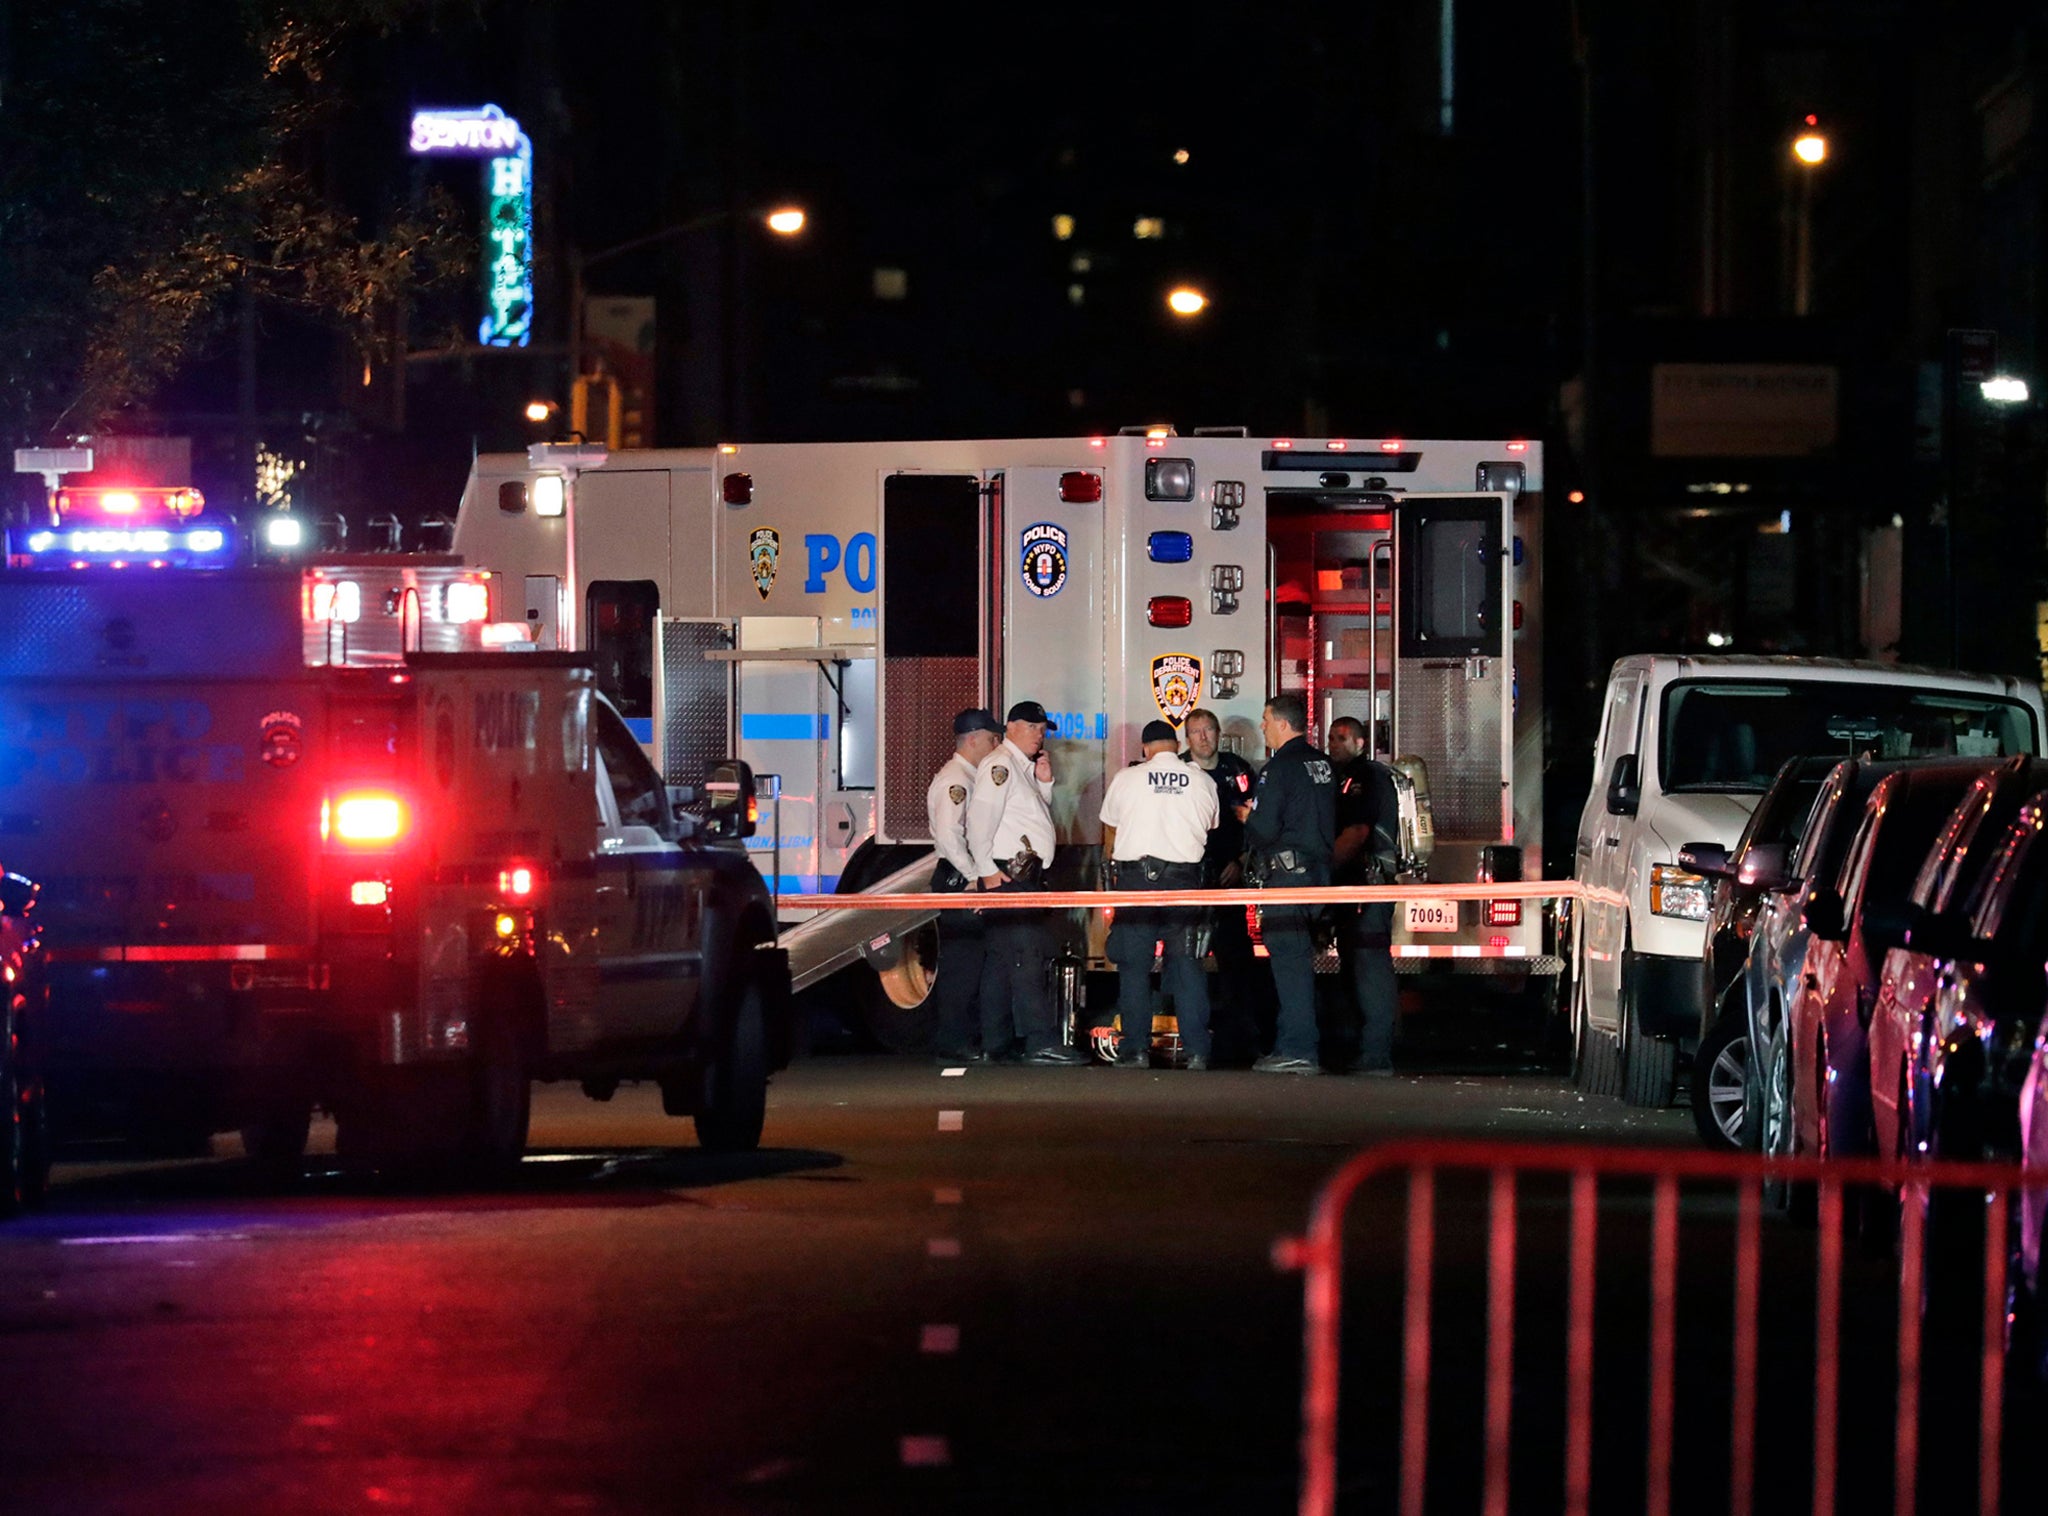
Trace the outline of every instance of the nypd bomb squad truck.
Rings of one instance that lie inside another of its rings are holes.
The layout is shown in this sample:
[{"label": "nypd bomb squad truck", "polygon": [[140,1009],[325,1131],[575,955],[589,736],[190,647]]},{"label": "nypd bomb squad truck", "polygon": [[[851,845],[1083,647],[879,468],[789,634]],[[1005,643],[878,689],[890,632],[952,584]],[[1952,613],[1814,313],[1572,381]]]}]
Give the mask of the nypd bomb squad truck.
[{"label": "nypd bomb squad truck", "polygon": [[315,1106],[335,1112],[344,1155],[510,1163],[525,1146],[531,1078],[574,1079],[598,1099],[627,1079],[658,1080],[669,1112],[693,1115],[705,1146],[748,1149],[759,1141],[768,1072],[788,1060],[787,977],[763,882],[740,850],[752,789],[738,765],[704,765],[697,780],[721,801],[701,821],[682,815],[579,654],[532,652],[524,623],[499,618],[496,582],[445,557],[370,554],[297,565],[252,562],[234,527],[207,515],[197,491],[92,486],[54,490],[49,523],[11,530],[0,590],[0,840],[8,866],[41,881],[50,1010],[44,1043],[54,1116],[108,1116],[149,1141],[185,1148],[237,1127],[253,1155],[282,1161],[303,1153]]},{"label": "nypd bomb squad truck", "polygon": [[[1179,725],[1197,704],[1218,713],[1226,746],[1259,761],[1258,717],[1269,691],[1302,691],[1317,740],[1344,714],[1364,721],[1376,757],[1400,761],[1423,784],[1435,834],[1430,879],[1513,880],[1541,864],[1540,443],[1272,437],[1152,427],[1117,436],[1016,440],[747,445],[704,450],[615,452],[575,443],[477,457],[459,509],[454,550],[498,575],[543,645],[588,652],[600,682],[670,783],[694,784],[716,755],[737,750],[761,780],[765,825],[747,846],[778,895],[922,889],[932,867],[923,795],[948,753],[955,710],[1035,698],[1048,709],[1060,851],[1053,878],[1073,888],[1093,883],[1102,790],[1154,716]],[[928,918],[866,910],[791,914],[782,938],[799,989],[855,964],[872,1027],[887,1044],[916,1046],[930,1031],[919,1009],[942,967]],[[1519,901],[1406,900],[1394,949],[1400,969],[1556,975],[1541,914]]]}]

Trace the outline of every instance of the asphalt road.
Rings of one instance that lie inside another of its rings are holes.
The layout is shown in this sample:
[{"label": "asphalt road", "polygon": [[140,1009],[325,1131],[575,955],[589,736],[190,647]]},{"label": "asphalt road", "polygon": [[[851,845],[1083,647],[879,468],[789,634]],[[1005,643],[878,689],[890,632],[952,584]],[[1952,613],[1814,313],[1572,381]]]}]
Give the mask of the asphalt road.
[{"label": "asphalt road", "polygon": [[[1690,1145],[1690,1116],[1581,1097],[1554,1075],[1438,1072],[1390,1079],[976,1068],[954,1076],[911,1060],[823,1055],[776,1079],[764,1150],[739,1160],[705,1156],[647,1088],[599,1105],[559,1086],[538,1091],[532,1153],[515,1179],[492,1192],[440,1193],[343,1175],[317,1157],[292,1181],[266,1179],[223,1137],[209,1160],[61,1164],[50,1210],[0,1229],[0,1512],[1277,1512],[1292,1509],[1298,1470],[1301,1284],[1269,1264],[1274,1238],[1302,1228],[1315,1189],[1346,1156],[1377,1139],[1413,1135]],[[1379,1185],[1360,1194],[1348,1242],[1345,1504],[1375,1510],[1392,1500],[1403,1192]],[[1475,1508],[1487,1210],[1483,1188],[1446,1183],[1441,1202],[1432,1493]],[[1728,1205],[1713,1195],[1687,1201],[1679,1290],[1679,1510],[1726,1471],[1725,1357]],[[1602,1222],[1598,1465],[1613,1509],[1641,1508],[1644,1203],[1625,1194]],[[1532,1184],[1521,1216],[1516,1479],[1556,1489],[1562,1203]],[[1811,1235],[1766,1226],[1765,1412],[1798,1432],[1763,1452],[1765,1508],[1804,1509],[1810,1481],[1811,1290],[1771,1281],[1810,1278]],[[1880,1269],[1860,1296],[1852,1255],[1847,1330],[1890,1289]]]}]

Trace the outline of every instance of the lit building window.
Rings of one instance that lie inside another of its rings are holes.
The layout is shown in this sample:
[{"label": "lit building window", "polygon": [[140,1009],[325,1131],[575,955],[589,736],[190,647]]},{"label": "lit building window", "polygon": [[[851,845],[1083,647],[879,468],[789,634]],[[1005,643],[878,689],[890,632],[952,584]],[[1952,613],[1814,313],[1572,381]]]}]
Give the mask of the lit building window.
[{"label": "lit building window", "polygon": [[900,301],[907,298],[908,282],[907,271],[901,268],[881,267],[873,271],[873,291],[876,299],[887,301]]},{"label": "lit building window", "polygon": [[1067,289],[1067,297],[1071,305],[1079,306],[1085,302],[1085,290],[1083,285],[1077,282],[1069,285]]},{"label": "lit building window", "polygon": [[1155,240],[1165,237],[1165,224],[1163,218],[1155,217],[1140,217],[1133,223],[1133,236],[1140,240]]},{"label": "lit building window", "polygon": [[1178,165],[1186,165],[1190,160],[1190,152],[1185,148],[1180,148],[1173,153],[1173,161]]},{"label": "lit building window", "polygon": [[1085,274],[1090,272],[1092,268],[1092,259],[1087,253],[1075,254],[1070,261],[1070,271],[1076,274]]},{"label": "lit building window", "polygon": [[1075,221],[1073,216],[1065,214],[1057,214],[1052,219],[1053,234],[1057,240],[1066,241],[1072,238],[1075,228]]}]

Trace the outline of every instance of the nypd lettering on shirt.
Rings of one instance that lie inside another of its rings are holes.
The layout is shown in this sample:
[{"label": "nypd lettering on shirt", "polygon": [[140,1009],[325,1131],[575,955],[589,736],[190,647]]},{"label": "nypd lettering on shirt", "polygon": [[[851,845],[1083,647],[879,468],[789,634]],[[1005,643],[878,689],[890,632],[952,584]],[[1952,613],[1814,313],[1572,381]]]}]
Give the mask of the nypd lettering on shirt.
[{"label": "nypd lettering on shirt", "polygon": [[1191,777],[1187,772],[1161,771],[1146,769],[1146,777],[1148,788],[1155,792],[1173,792],[1187,790],[1191,783]]}]

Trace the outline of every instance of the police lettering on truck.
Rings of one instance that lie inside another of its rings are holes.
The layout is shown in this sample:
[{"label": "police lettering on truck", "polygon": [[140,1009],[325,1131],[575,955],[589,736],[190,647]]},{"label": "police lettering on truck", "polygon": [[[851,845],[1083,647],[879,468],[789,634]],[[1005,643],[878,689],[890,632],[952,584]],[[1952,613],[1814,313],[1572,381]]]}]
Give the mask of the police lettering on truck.
[{"label": "police lettering on truck", "polygon": [[482,652],[492,628],[524,638],[504,586],[448,557],[369,555],[302,566],[249,562],[239,541],[201,562],[134,570],[15,529],[0,586],[1,801],[12,866],[41,876],[52,1012],[43,1048],[55,1111],[181,1148],[235,1127],[256,1156],[287,1161],[302,1152],[315,1108],[336,1114],[342,1151],[376,1160],[514,1161],[524,1146],[531,1079],[572,1079],[604,1098],[623,1080],[657,1081],[670,1112],[693,1115],[705,1145],[737,1149],[759,1141],[768,1073],[788,1060],[787,976],[765,887],[743,854],[752,783],[740,764],[707,774],[719,801],[702,818],[680,811],[579,654]]}]

